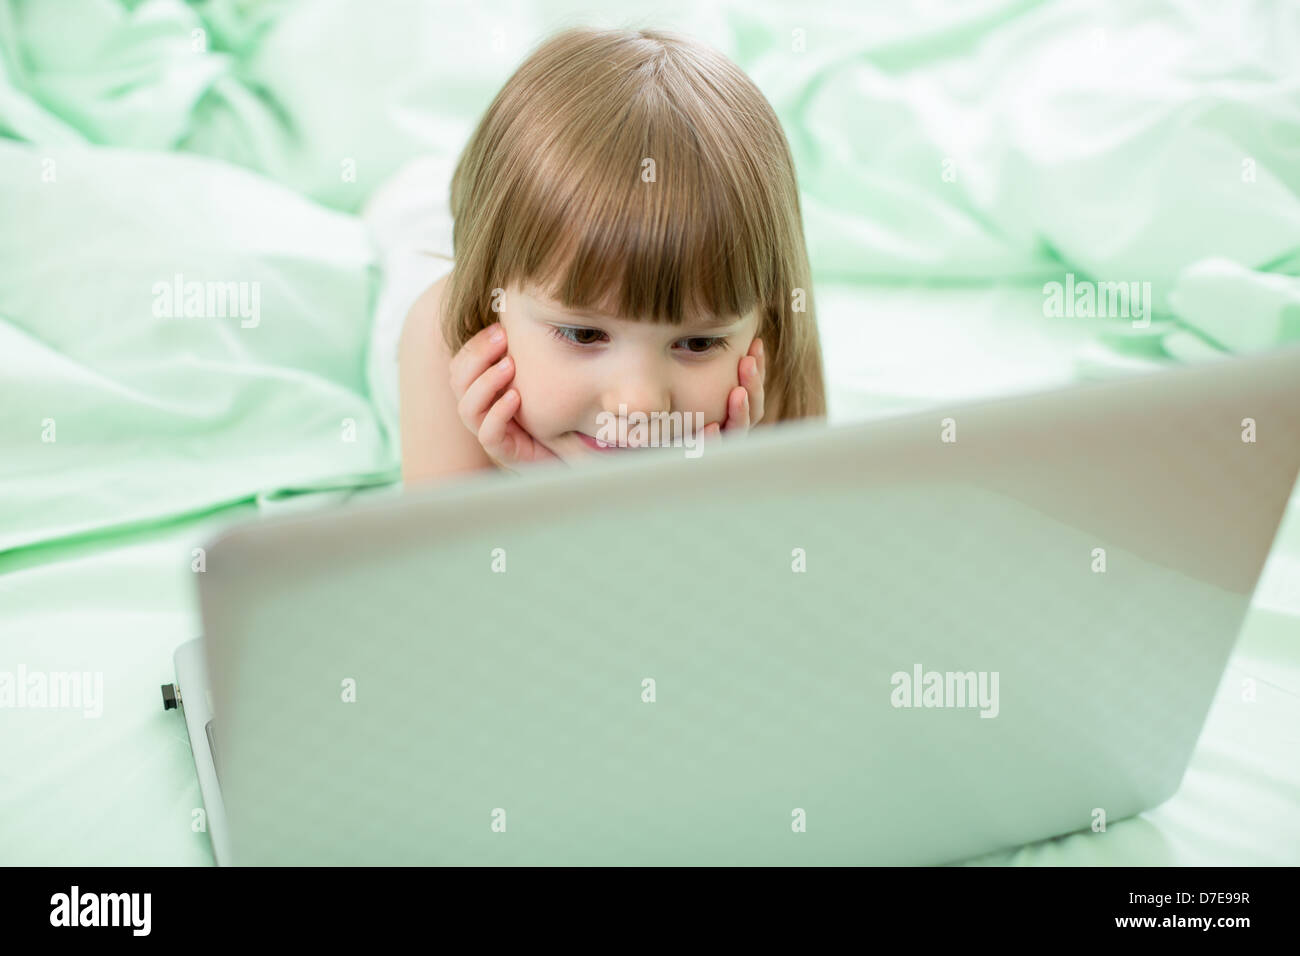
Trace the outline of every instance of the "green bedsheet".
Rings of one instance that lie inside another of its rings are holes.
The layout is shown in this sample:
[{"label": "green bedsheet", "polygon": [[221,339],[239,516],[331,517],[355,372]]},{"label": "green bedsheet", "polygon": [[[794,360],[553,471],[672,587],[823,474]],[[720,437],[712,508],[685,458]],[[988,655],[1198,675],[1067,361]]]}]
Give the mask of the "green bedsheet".
[{"label": "green bedsheet", "polygon": [[[395,419],[377,403],[367,351],[384,258],[358,212],[377,186],[417,153],[454,158],[487,102],[533,43],[569,22],[668,26],[702,37],[745,67],[778,109],[796,155],[835,422],[956,398],[1051,386],[1300,340],[1300,103],[1293,93],[1300,18],[1294,3],[1259,3],[1245,14],[1206,4],[914,0],[853,13],[834,3],[801,5],[796,23],[777,2],[627,6],[543,2],[532,7],[339,0],[311,3],[0,1],[0,668],[103,671],[104,715],[0,709],[0,863],[210,863],[207,839],[189,828],[199,795],[182,721],[158,706],[175,647],[197,633],[190,552],[226,521],[393,491],[401,460]],[[1077,835],[993,856],[987,863],[1300,863],[1300,518],[1295,498],[1182,790],[1165,805],[1097,835]],[[1077,279],[1150,283],[1152,320],[1045,316],[1043,283]],[[192,316],[168,290],[194,281],[256,291],[256,308]],[[1240,700],[1245,677],[1257,680],[1257,700]]]}]

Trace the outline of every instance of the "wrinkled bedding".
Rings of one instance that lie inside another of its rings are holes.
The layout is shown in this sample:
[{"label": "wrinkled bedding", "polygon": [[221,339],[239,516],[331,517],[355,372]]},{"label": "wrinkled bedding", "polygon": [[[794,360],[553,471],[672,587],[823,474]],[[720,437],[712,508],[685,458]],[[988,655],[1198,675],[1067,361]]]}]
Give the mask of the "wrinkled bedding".
[{"label": "wrinkled bedding", "polygon": [[[449,164],[489,100],[531,45],[580,9],[553,1],[517,8],[344,0],[315,3],[0,1],[0,668],[103,671],[103,715],[0,709],[0,864],[211,864],[206,836],[191,829],[191,809],[202,804],[183,723],[161,709],[157,685],[172,679],[172,651],[198,632],[190,555],[218,527],[256,515],[396,492],[401,460],[390,362],[375,360],[377,322],[401,314],[419,281],[399,272],[403,252],[366,206],[415,156]],[[1045,388],[1300,341],[1300,9],[1289,3],[1056,2],[915,0],[858,13],[833,3],[802,5],[797,25],[774,0],[665,8],[655,22],[711,41],[749,72],[778,110],[796,155],[834,422],[898,413],[936,401]],[[1023,864],[1297,864],[1300,854],[1300,499],[1295,494],[1181,791],[1164,805],[1108,828],[1010,850],[973,862]],[[1045,286],[1068,281],[1134,283],[1151,294],[1144,323],[1116,315],[1049,315]],[[1239,689],[1247,677],[1259,688],[1249,703]]]}]

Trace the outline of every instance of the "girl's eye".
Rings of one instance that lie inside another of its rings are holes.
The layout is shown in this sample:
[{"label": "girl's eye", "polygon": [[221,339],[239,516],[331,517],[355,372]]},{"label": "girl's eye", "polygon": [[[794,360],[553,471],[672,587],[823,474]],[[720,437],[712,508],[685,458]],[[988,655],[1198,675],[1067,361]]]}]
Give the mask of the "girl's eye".
[{"label": "girl's eye", "polygon": [[726,337],[693,337],[683,341],[694,343],[705,343],[703,348],[695,349],[691,347],[686,350],[692,354],[707,354],[717,349],[725,346]]},{"label": "girl's eye", "polygon": [[[592,339],[587,336],[603,336],[604,332],[594,329],[557,326],[550,326],[552,335],[558,339],[582,347],[597,344],[600,338]],[[691,337],[681,341],[696,344],[703,343],[702,347],[688,347],[684,350],[693,355],[699,355],[708,354],[720,348],[725,347],[726,337]]]},{"label": "girl's eye", "polygon": [[604,335],[599,330],[584,328],[574,328],[558,326],[551,326],[553,336],[570,343],[581,346],[595,344],[595,341],[578,338],[587,334]]}]

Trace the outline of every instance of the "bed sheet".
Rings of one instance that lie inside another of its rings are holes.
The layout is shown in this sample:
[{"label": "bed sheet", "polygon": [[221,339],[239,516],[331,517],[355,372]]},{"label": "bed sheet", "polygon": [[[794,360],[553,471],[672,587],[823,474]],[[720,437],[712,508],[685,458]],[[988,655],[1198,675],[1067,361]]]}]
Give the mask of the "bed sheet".
[{"label": "bed sheet", "polygon": [[[375,390],[369,348],[375,312],[395,295],[391,264],[359,213],[376,188],[415,154],[452,159],[491,97],[532,43],[563,24],[644,24],[640,4],[441,5],[417,0],[327,0],[315,4],[104,0],[0,0],[0,223],[0,277],[0,666],[103,671],[106,683],[102,718],[57,711],[0,712],[0,863],[211,863],[206,836],[190,829],[199,795],[182,721],[158,706],[175,647],[197,633],[190,552],[226,521],[392,491],[400,463],[392,395]],[[1300,6],[1281,0],[1236,5],[1178,0],[917,0],[850,10],[835,2],[802,4],[797,25],[779,0],[659,4],[654,23],[704,38],[745,68],[776,108],[795,154],[834,422],[864,419],[950,400],[1032,390],[1300,341],[1300,110],[1295,94],[1294,51],[1300,43]],[[1300,863],[1297,732],[1300,722],[1300,535],[1295,498],[1182,789],[1167,804],[1110,828],[991,855],[991,863]],[[1149,320],[1049,316],[1046,285],[1068,279],[1150,283]],[[258,290],[257,316],[189,309],[170,289],[192,280]],[[1256,699],[1241,699],[1244,679],[1256,681]]]}]

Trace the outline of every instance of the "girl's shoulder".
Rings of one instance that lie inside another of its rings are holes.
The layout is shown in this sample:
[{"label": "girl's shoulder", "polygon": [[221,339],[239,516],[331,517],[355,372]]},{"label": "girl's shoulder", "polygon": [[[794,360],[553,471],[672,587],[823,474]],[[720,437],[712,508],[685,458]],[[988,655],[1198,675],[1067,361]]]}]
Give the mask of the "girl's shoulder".
[{"label": "girl's shoulder", "polygon": [[406,484],[494,466],[474,434],[460,421],[456,398],[450,386],[450,365],[452,358],[443,334],[442,324],[445,293],[450,277],[450,272],[425,290],[410,308],[402,334],[399,353],[400,418],[403,478]]},{"label": "girl's shoulder", "polygon": [[451,277],[450,272],[432,284],[413,302],[403,323],[400,348],[404,351],[409,348],[423,349],[442,342],[441,349],[445,353],[446,348],[442,333],[442,322],[445,291]]}]

